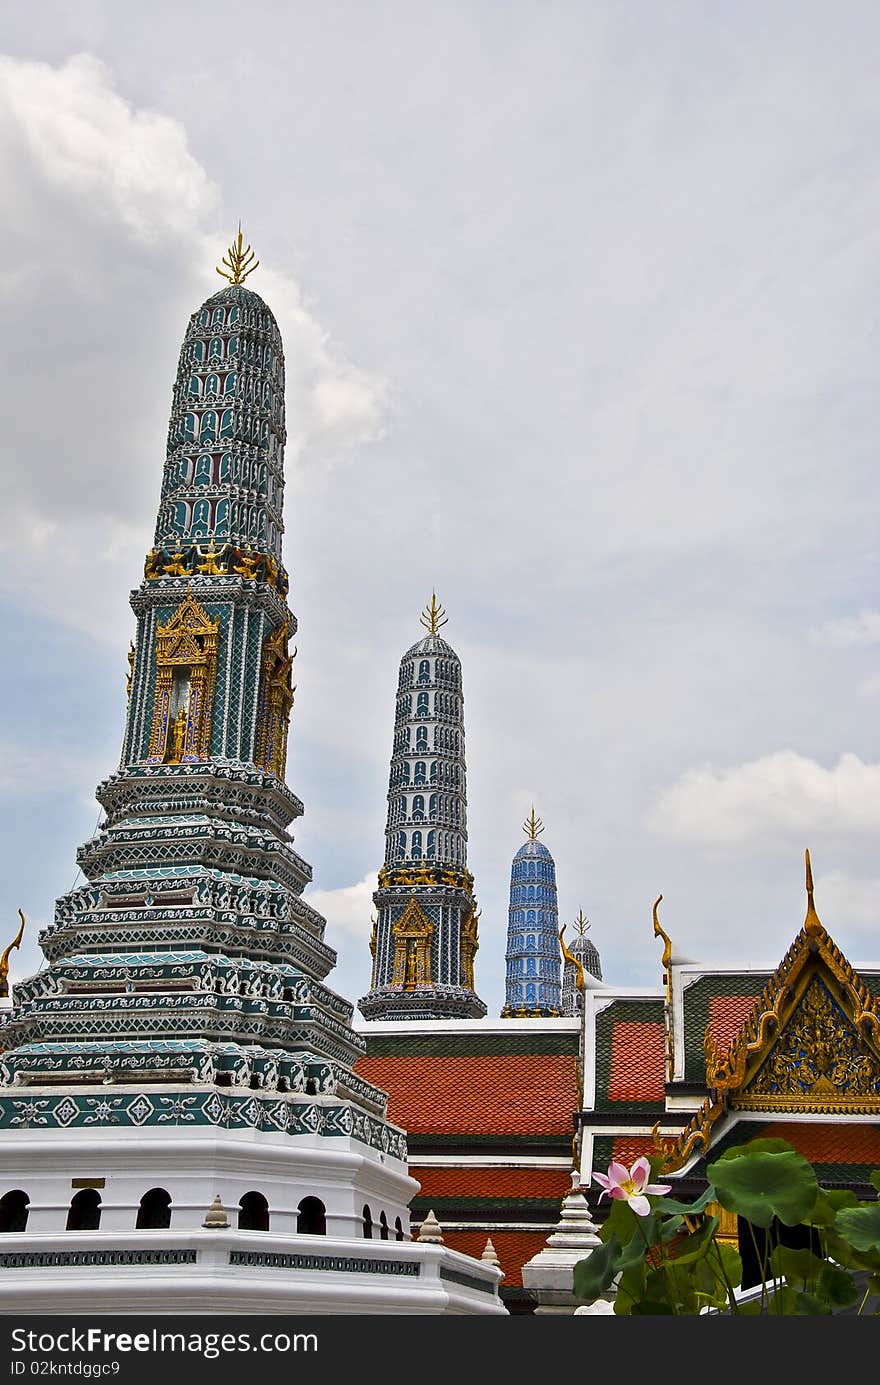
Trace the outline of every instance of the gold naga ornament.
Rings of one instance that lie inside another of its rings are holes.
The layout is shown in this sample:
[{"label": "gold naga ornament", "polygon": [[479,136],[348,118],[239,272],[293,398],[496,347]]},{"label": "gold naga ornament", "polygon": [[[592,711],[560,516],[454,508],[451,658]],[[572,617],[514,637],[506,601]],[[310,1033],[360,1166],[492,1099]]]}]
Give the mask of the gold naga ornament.
[{"label": "gold naga ornament", "polygon": [[249,244],[244,248],[240,221],[236,240],[228,247],[226,255],[222,258],[221,263],[224,267],[216,266],[216,272],[232,285],[242,285],[247,278],[260,264]]},{"label": "gold naga ornament", "polygon": [[653,905],[653,927],[654,937],[662,938],[664,945],[661,961],[663,968],[663,982],[665,990],[664,1015],[666,1030],[666,1057],[667,1079],[671,1081],[674,1075],[674,1045],[672,999],[672,962],[673,946],[670,938],[659,922],[658,908],[663,898],[661,893]]},{"label": "gold naga ornament", "polygon": [[9,969],[9,958],[12,951],[20,947],[26,922],[23,912],[20,908],[18,912],[21,922],[17,935],[7,947],[0,958],[0,998],[9,998],[9,983],[8,979]]}]

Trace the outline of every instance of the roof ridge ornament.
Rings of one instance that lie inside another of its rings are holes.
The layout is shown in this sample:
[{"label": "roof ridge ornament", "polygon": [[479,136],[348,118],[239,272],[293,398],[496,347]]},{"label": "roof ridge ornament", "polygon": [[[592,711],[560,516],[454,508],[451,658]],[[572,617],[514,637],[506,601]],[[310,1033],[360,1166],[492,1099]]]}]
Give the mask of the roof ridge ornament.
[{"label": "roof ridge ornament", "polygon": [[227,252],[220,263],[227,268],[216,267],[216,272],[233,285],[243,284],[245,280],[259,265],[260,261],[256,258],[250,244],[244,247],[241,224],[239,220],[237,239],[228,247]]},{"label": "roof ridge ornament", "polygon": [[544,826],[540,818],[535,815],[534,805],[532,805],[530,816],[523,825],[523,829],[530,840],[534,841],[540,833],[544,831]]},{"label": "roof ridge ornament", "polygon": [[437,635],[441,626],[445,625],[448,621],[445,611],[441,604],[437,602],[436,593],[432,591],[431,603],[425,609],[420,617],[420,622],[431,635]]},{"label": "roof ridge ornament", "polygon": [[809,849],[805,849],[805,878],[807,898],[807,911],[804,924],[805,931],[810,934],[815,934],[821,930],[822,926],[814,907],[814,888]]},{"label": "roof ridge ornament", "polygon": [[9,957],[12,951],[20,947],[26,922],[24,912],[19,907],[18,911],[21,922],[17,935],[7,947],[0,958],[0,998],[7,998],[9,994],[9,984],[8,980],[9,966]]},{"label": "roof ridge ornament", "polygon": [[661,893],[653,905],[653,931],[654,937],[662,938],[664,945],[661,961],[663,968],[663,982],[666,993],[666,1003],[670,1006],[672,999],[672,988],[671,965],[673,948],[670,937],[660,924],[658,916],[658,907],[663,898]]}]

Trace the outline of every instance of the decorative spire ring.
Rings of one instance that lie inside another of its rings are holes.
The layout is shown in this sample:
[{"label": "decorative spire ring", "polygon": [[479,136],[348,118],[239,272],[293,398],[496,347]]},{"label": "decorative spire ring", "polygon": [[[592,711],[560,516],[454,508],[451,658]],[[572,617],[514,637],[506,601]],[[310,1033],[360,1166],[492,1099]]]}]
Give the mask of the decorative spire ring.
[{"label": "decorative spire ring", "polygon": [[420,622],[428,631],[432,635],[436,635],[441,627],[449,622],[445,611],[437,601],[435,592],[432,592],[432,599],[430,605],[426,607],[420,617]]},{"label": "decorative spire ring", "polygon": [[250,244],[244,247],[241,225],[239,221],[237,239],[228,249],[221,262],[226,268],[216,267],[216,272],[226,279],[230,284],[237,285],[242,284],[245,280],[258,266],[260,262],[255,257]]}]

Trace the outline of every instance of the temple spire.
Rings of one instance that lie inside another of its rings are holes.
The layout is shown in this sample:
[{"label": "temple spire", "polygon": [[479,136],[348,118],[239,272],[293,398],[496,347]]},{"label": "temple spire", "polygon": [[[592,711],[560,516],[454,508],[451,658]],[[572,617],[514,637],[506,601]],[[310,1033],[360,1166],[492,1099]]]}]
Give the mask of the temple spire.
[{"label": "temple spire", "polygon": [[523,825],[527,839],[515,854],[511,868],[506,959],[505,1002],[501,1018],[539,1018],[561,1015],[561,963],[555,864],[549,849],[536,839],[544,827],[532,806],[530,816]]},{"label": "temple spire", "polygon": [[256,259],[250,244],[244,247],[241,226],[239,221],[237,238],[229,247],[221,262],[225,269],[216,265],[216,272],[234,286],[243,284],[246,279],[259,265],[260,261]]},{"label": "temple spire", "polygon": [[474,894],[474,878],[467,868],[467,822],[464,705],[461,664],[455,651],[438,633],[446,614],[434,593],[420,620],[427,633],[405,652],[400,663],[388,787],[384,861],[373,897],[377,920],[371,938],[371,988],[358,1004],[367,1020],[481,1018],[487,1007],[475,992],[474,963],[479,946],[478,927],[479,912]]}]

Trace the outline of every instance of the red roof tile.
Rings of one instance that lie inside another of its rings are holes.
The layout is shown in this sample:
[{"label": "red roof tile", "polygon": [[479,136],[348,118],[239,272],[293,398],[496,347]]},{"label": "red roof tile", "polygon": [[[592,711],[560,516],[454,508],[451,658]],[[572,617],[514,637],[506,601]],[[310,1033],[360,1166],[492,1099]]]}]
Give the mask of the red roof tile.
[{"label": "red roof tile", "polygon": [[872,1167],[880,1167],[880,1129],[875,1125],[850,1122],[791,1122],[779,1121],[760,1130],[760,1138],[777,1138],[786,1140],[801,1154],[812,1163],[829,1164],[864,1164]]},{"label": "red roof tile", "polygon": [[571,1185],[570,1172],[564,1169],[457,1167],[426,1167],[411,1165],[409,1171],[423,1185],[418,1196],[423,1199],[478,1198],[520,1199],[527,1198],[561,1200]]},{"label": "red roof tile", "polygon": [[490,1235],[505,1277],[501,1284],[503,1288],[522,1285],[522,1267],[545,1246],[549,1232],[528,1232],[493,1230],[490,1234],[487,1230],[449,1231],[443,1230],[444,1244],[452,1249],[479,1259]]},{"label": "red roof tile", "polygon": [[576,1060],[572,1055],[432,1056],[404,1055],[360,1057],[355,1072],[389,1094],[388,1118],[412,1133],[443,1134],[486,1134],[571,1135],[578,1102]]},{"label": "red roof tile", "polygon": [[619,1021],[612,1026],[610,1074],[608,1096],[611,1102],[636,1102],[665,1101],[665,1024],[655,1022]]},{"label": "red roof tile", "polygon": [[[612,1158],[630,1167],[635,1160],[643,1155],[648,1156],[656,1155],[656,1150],[651,1136],[634,1136],[626,1135],[615,1138],[612,1151]],[[600,1168],[597,1172],[605,1172]]]},{"label": "red roof tile", "polygon": [[722,1050],[726,1050],[731,1044],[759,998],[757,993],[753,995],[714,995],[709,998],[708,1013],[708,1026],[712,1037]]}]

